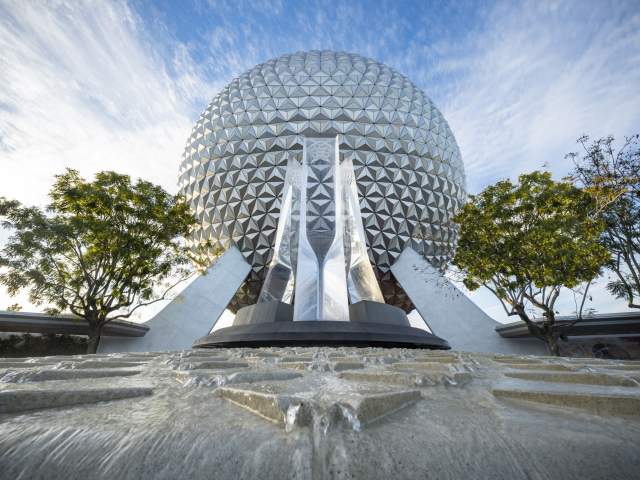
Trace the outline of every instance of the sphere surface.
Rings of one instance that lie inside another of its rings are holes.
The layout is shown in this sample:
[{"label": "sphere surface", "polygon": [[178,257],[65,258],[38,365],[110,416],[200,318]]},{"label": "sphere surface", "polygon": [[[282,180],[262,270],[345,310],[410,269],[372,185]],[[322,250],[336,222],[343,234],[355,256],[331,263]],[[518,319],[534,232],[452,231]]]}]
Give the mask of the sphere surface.
[{"label": "sphere surface", "polygon": [[390,276],[389,268],[408,243],[436,266],[444,265],[454,253],[458,232],[451,218],[465,200],[465,174],[457,143],[445,119],[427,96],[403,75],[376,61],[353,54],[328,51],[312,51],[285,55],[258,65],[234,80],[215,97],[197,122],[187,142],[180,170],[180,188],[196,215],[199,223],[192,242],[210,240],[225,248],[234,243],[254,269],[243,291],[244,299],[236,299],[237,306],[254,302],[272,254],[287,163],[302,160],[302,136],[339,136],[341,156],[353,161],[369,252],[387,302],[405,308],[408,301]]}]

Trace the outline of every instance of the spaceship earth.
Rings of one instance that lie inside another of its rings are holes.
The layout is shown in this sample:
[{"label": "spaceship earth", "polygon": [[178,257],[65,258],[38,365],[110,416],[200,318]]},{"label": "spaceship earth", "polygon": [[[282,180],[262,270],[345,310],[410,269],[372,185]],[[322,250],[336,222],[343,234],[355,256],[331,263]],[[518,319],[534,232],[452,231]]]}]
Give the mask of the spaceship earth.
[{"label": "spaceship earth", "polygon": [[390,266],[408,244],[437,267],[444,266],[454,254],[458,231],[451,219],[465,200],[465,176],[459,148],[448,124],[431,100],[404,75],[376,61],[356,54],[328,51],[310,51],[284,55],[256,66],[232,81],[212,100],[195,125],[187,141],[180,168],[179,187],[197,217],[198,223],[190,242],[195,245],[207,240],[224,249],[234,243],[252,266],[252,272],[230,306],[232,310],[255,302],[272,254],[288,161],[302,162],[303,136],[339,136],[341,157],[352,159],[370,256],[386,302],[408,310],[412,308],[411,302],[390,274]]}]

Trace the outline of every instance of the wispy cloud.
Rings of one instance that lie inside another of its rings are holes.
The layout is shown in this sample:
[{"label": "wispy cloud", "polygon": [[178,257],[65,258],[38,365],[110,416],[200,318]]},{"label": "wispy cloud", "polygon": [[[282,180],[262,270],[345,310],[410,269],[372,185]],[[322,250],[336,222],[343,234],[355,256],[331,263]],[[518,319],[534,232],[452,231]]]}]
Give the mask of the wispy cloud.
[{"label": "wispy cloud", "polygon": [[[0,175],[0,195],[18,199],[27,204],[47,204],[46,194],[55,175],[70,166],[88,177],[98,170],[110,169],[149,179],[172,191],[176,191],[176,180],[180,156],[194,119],[217,87],[204,80],[191,60],[187,48],[168,39],[170,50],[160,49],[135,11],[124,2],[28,2],[17,1],[0,4]],[[28,305],[24,295],[11,300],[0,290],[0,310],[16,301]]]},{"label": "wispy cloud", "polygon": [[177,48],[171,55],[178,75],[169,76],[166,59],[155,47],[139,17],[125,3],[89,2],[52,3],[47,9],[37,2],[9,2],[0,7],[0,49],[3,53],[0,71],[0,135],[1,160],[0,193],[31,203],[43,203],[53,175],[70,166],[88,175],[100,169],[114,169],[137,176],[142,175],[174,191],[179,158],[194,117],[193,103],[203,104],[213,92],[193,68],[184,49]]},{"label": "wispy cloud", "polygon": [[623,9],[624,3],[588,2],[552,4],[541,2],[499,5],[488,15],[486,26],[468,38],[463,46],[468,53],[454,63],[460,69],[442,108],[460,144],[472,192],[499,177],[514,176],[524,171],[540,168],[545,163],[560,176],[570,167],[563,160],[564,154],[575,148],[575,139],[583,133],[599,136],[609,134],[621,136],[637,132],[640,115],[640,9]]}]

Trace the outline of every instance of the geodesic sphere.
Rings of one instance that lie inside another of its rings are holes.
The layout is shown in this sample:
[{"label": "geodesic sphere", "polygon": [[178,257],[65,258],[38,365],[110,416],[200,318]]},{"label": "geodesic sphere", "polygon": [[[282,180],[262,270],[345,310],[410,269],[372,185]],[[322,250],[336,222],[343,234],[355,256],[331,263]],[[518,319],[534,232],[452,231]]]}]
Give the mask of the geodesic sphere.
[{"label": "geodesic sphere", "polygon": [[427,96],[403,75],[376,61],[353,54],[328,51],[311,51],[282,56],[259,65],[235,79],[216,96],[198,120],[187,142],[180,170],[180,190],[186,197],[199,221],[192,242],[211,240],[223,247],[235,244],[253,267],[245,292],[247,299],[237,301],[238,306],[254,302],[272,254],[287,163],[291,159],[302,162],[302,136],[339,136],[341,155],[353,161],[369,252],[388,302],[406,308],[407,299],[398,290],[389,273],[390,266],[408,243],[436,266],[444,265],[454,253],[458,232],[451,218],[465,200],[465,178],[463,165],[455,139],[445,119]]}]

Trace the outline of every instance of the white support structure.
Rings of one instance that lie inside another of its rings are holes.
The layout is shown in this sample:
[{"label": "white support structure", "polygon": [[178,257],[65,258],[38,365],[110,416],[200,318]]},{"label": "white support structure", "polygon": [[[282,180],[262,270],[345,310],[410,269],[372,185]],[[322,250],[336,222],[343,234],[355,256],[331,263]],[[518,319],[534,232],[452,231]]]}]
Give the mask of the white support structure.
[{"label": "white support structure", "polygon": [[209,333],[247,276],[251,268],[237,248],[233,245],[210,267],[205,274],[198,277],[156,315],[145,323],[151,329],[144,337],[128,338],[102,336],[98,350],[100,353],[160,351],[190,349],[194,341]]},{"label": "white support structure", "polygon": [[448,341],[452,349],[465,351],[510,354],[526,354],[543,355],[547,353],[544,343],[537,339],[507,339],[500,336],[494,329],[500,324],[491,318],[425,259],[411,248],[407,247],[391,268],[392,273],[409,297],[424,320],[434,334]]}]

